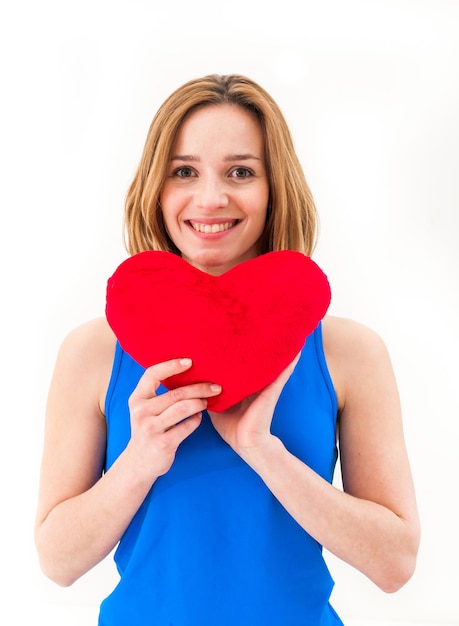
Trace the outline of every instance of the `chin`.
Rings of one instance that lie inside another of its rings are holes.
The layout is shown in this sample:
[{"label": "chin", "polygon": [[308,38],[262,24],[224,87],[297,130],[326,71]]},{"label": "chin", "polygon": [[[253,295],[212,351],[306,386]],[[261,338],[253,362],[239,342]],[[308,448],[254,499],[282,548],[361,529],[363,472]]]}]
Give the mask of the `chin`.
[{"label": "chin", "polygon": [[189,263],[198,268],[209,273],[221,274],[231,267],[239,263],[231,257],[217,253],[217,254],[208,252],[187,257],[185,254],[184,257]]}]

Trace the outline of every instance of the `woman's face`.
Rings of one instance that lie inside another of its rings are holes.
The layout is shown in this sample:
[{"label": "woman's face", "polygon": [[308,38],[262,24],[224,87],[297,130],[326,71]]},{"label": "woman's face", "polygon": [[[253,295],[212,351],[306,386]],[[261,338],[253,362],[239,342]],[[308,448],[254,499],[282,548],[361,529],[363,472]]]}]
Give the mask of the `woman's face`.
[{"label": "woman's face", "polygon": [[269,193],[269,185],[264,155],[264,139],[257,117],[241,107],[232,105],[209,105],[192,112],[185,120],[179,130],[172,151],[166,179],[160,198],[164,222],[170,238],[181,252],[183,258],[198,268],[215,275],[221,274],[241,262],[257,256],[260,252],[260,239],[266,222]]}]

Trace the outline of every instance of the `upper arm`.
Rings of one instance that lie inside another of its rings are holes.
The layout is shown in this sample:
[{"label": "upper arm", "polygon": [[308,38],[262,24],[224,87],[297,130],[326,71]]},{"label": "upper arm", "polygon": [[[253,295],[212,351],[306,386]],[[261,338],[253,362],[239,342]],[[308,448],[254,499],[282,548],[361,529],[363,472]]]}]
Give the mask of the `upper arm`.
[{"label": "upper arm", "polygon": [[106,430],[103,404],[112,366],[115,340],[104,319],[99,319],[79,327],[70,333],[63,342],[58,354],[48,394],[37,516],[37,524],[41,523],[52,509],[60,502],[85,491],[99,479],[103,471],[106,441]]},{"label": "upper arm", "polygon": [[349,320],[333,318],[324,324],[324,345],[332,377],[336,382],[339,405],[339,444],[343,486],[344,490],[351,495],[376,502],[390,509],[400,517],[417,523],[417,511],[410,467],[404,437],[399,394],[390,358],[385,344],[375,332],[366,327]]}]

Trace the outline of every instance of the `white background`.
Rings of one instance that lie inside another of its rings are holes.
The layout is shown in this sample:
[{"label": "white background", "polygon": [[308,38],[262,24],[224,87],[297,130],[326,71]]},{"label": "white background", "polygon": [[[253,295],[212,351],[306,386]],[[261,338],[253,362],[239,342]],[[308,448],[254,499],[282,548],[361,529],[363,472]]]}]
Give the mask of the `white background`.
[{"label": "white background", "polygon": [[327,555],[336,582],[333,603],[349,624],[375,621],[459,624],[457,511],[458,367],[459,36],[459,2],[442,0],[344,0],[263,2],[83,0],[69,2],[0,1],[1,299],[2,422],[1,463],[2,610],[14,608],[6,623],[95,624],[98,602],[110,589],[116,578],[110,558],[69,589],[62,589],[45,580],[38,569],[32,538],[46,394],[58,346],[66,333],[77,324],[104,313],[106,279],[125,257],[121,233],[124,196],[140,157],[150,120],[163,99],[184,81],[210,72],[247,74],[268,89],[282,107],[321,215],[321,239],[314,257],[328,275],[333,290],[332,313],[354,318],[376,329],[388,343],[402,396],[406,436],[417,490],[423,535],[417,571],[412,580],[396,595],[385,595],[356,571]]}]

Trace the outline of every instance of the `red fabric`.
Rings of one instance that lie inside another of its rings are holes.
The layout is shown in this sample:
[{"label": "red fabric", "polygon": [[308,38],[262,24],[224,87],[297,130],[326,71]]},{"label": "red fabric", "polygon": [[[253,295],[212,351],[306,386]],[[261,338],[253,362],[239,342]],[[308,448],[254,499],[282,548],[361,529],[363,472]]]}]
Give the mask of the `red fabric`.
[{"label": "red fabric", "polygon": [[295,357],[302,347],[306,338],[316,327],[327,311],[331,296],[328,280],[316,263],[302,253],[291,251],[271,252],[240,264],[217,278],[195,268],[178,256],[167,252],[147,251],[132,256],[122,263],[108,281],[106,305],[107,320],[125,351],[144,367],[174,358],[190,357],[194,362],[190,370],[161,382],[169,389],[195,382],[208,381],[222,385],[222,394],[208,400],[208,409],[223,411],[272,382]]}]

